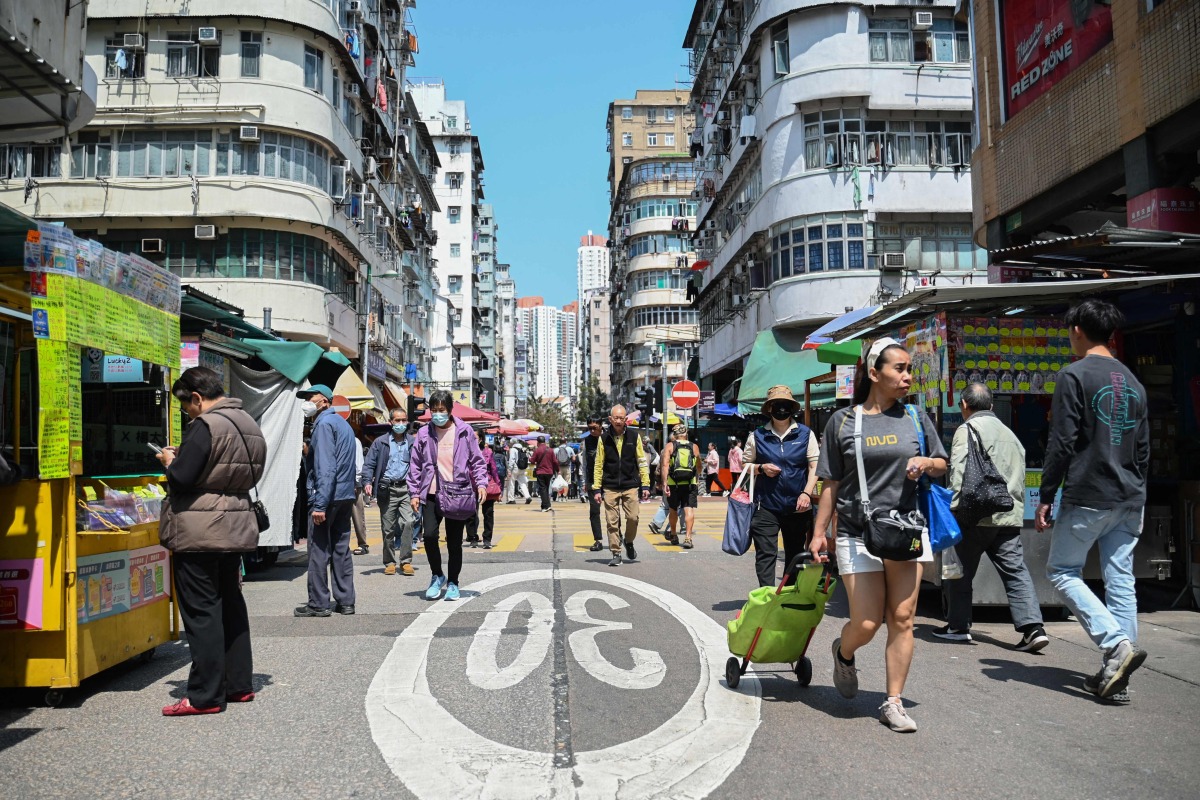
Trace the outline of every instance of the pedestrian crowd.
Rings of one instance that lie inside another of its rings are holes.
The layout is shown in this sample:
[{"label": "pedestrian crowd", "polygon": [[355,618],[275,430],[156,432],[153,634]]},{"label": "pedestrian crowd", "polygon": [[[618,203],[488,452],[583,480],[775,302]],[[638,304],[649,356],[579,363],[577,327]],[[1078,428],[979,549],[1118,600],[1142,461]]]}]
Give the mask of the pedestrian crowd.
[{"label": "pedestrian crowd", "polygon": [[[553,502],[586,502],[594,552],[609,551],[611,568],[636,559],[640,506],[658,486],[663,497],[649,530],[688,550],[694,547],[696,501],[702,492],[751,497],[748,537],[759,587],[775,584],[781,540],[785,565],[806,551],[837,570],[849,601],[849,617],[832,643],[833,684],[846,699],[858,694],[857,653],[885,627],[885,700],[878,711],[881,723],[900,733],[918,729],[902,700],[912,663],[917,599],[924,566],[935,560],[921,493],[930,480],[946,480],[963,538],[953,548],[963,576],[947,582],[948,620],[934,635],[946,641],[971,642],[972,583],[985,554],[1004,584],[1020,651],[1038,652],[1050,644],[1021,541],[1026,480],[1024,447],[997,415],[989,387],[974,382],[958,394],[963,420],[947,453],[926,411],[904,402],[912,386],[913,357],[901,342],[885,337],[872,342],[859,366],[851,404],[832,413],[820,436],[796,418],[801,408],[787,385],[771,387],[760,410],[768,421],[728,446],[729,487],[722,480],[716,443],[702,450],[686,424],[675,425],[660,453],[633,428],[622,405],[587,419],[587,433],[575,444],[539,435],[531,445],[516,439],[496,446],[455,416],[451,393],[437,390],[428,398],[429,423],[414,429],[404,409],[392,409],[387,430],[363,450],[348,422],[331,410],[333,392],[322,384],[297,392],[312,427],[304,450],[308,552],[307,601],[293,612],[300,618],[356,613],[352,555],[370,553],[363,532],[351,552],[351,529],[362,531],[366,504],[376,503],[382,523],[384,575],[413,576],[413,551],[423,546],[431,574],[426,599],[459,600],[463,546],[492,548],[496,504],[533,503],[528,474],[535,480],[541,513],[553,511]],[[1093,298],[1070,309],[1065,320],[1077,360],[1058,373],[1039,497],[1046,502],[1063,492],[1056,520],[1051,501],[1036,507],[1036,531],[1052,530],[1046,574],[1100,652],[1100,669],[1085,682],[1085,689],[1106,700],[1128,701],[1128,680],[1147,658],[1138,646],[1133,564],[1146,498],[1150,438],[1143,388],[1107,346],[1123,319],[1115,306]],[[254,548],[262,521],[253,493],[264,468],[267,444],[239,400],[224,397],[219,376],[203,367],[185,371],[171,389],[191,421],[179,447],[163,449],[171,500],[161,522],[161,540],[174,553],[175,587],[193,658],[186,697],[162,712],[174,716],[219,712],[226,703],[253,700],[250,630],[238,572],[242,553]],[[1106,593],[1101,601],[1081,577],[1091,549],[1098,550]],[[1119,416],[1097,413],[1096,398],[1120,392]],[[991,480],[990,506],[978,503],[983,480]]]}]

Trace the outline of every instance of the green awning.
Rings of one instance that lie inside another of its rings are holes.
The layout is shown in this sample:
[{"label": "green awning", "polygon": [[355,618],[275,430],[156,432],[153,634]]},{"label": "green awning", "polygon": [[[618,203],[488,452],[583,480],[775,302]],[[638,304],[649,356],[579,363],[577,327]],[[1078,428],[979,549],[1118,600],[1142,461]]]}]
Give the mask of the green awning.
[{"label": "green awning", "polygon": [[852,366],[857,364],[862,352],[862,343],[858,340],[851,340],[846,342],[821,344],[816,350],[819,362],[829,365],[847,365]]},{"label": "green awning", "polygon": [[292,342],[257,340],[245,340],[244,344],[253,349],[264,362],[296,384],[301,384],[309,375],[322,359],[344,368],[350,365],[349,359],[339,352],[330,352],[311,342]]},{"label": "green awning", "polygon": [[236,338],[254,340],[270,341],[275,338],[260,328],[246,321],[238,309],[208,295],[203,294],[193,287],[185,285],[182,293],[180,310],[181,328],[184,333],[203,330],[213,326],[225,327],[235,332]]},{"label": "green awning", "polygon": [[[758,414],[771,386],[786,384],[799,403],[803,404],[805,384],[808,379],[825,375],[831,371],[830,365],[819,362],[816,350],[804,350],[805,335],[784,330],[761,331],[756,338],[738,391],[738,407],[741,414]],[[835,393],[835,384],[815,384],[812,393],[813,400]]]}]

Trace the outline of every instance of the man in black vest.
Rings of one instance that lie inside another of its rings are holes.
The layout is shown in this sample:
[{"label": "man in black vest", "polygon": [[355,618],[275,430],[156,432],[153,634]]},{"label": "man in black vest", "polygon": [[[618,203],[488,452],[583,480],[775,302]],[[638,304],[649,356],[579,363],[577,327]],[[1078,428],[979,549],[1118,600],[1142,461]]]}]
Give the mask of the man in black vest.
[{"label": "man in black vest", "polygon": [[625,522],[624,549],[629,560],[637,559],[634,543],[639,519],[638,497],[640,491],[641,500],[648,500],[650,482],[648,465],[640,436],[626,427],[626,408],[617,404],[610,410],[610,431],[603,435],[597,448],[592,484],[594,502],[603,502],[609,536],[609,542],[613,557],[608,566],[616,567],[621,564],[621,546],[620,517],[624,512]]}]

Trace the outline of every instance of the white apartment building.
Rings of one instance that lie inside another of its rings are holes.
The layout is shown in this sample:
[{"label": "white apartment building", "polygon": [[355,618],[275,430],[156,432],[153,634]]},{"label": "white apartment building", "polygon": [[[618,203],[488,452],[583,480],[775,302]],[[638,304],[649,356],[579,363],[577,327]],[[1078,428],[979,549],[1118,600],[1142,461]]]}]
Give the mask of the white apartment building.
[{"label": "white apartment building", "polygon": [[[610,367],[611,333],[609,319],[608,299],[610,276],[610,256],[607,237],[595,235],[590,229],[586,236],[580,237],[580,245],[577,251],[577,300],[579,304],[577,348],[574,369],[577,376],[576,386],[591,377],[598,377],[602,389],[607,392],[610,384]],[[605,307],[602,326],[599,312],[591,307],[601,298]]]},{"label": "white apartment building", "polygon": [[[419,383],[421,364],[406,365],[398,342],[422,342],[429,330],[402,278],[367,278],[407,267],[413,284],[429,269],[411,220],[437,205],[434,196],[411,173],[431,169],[431,152],[420,166],[420,135],[402,121],[404,71],[411,62],[417,39],[404,27],[407,4],[399,0],[279,2],[264,0],[193,0],[184,7],[173,0],[90,0],[85,64],[99,79],[96,116],[87,127],[66,137],[9,145],[0,180],[0,200],[36,217],[55,219],[112,249],[137,253],[181,275],[188,284],[246,311],[247,320],[261,326],[268,307],[274,333],[338,349],[371,371],[378,389],[384,378]],[[369,358],[362,345],[369,336],[380,357]],[[25,177],[32,190],[23,198]]]},{"label": "white apartment building", "polygon": [[539,298],[522,298],[518,304],[518,314],[521,318],[520,328],[526,348],[527,367],[526,400],[558,401],[566,409],[574,403],[575,387],[571,383],[571,361],[576,345],[575,340],[577,328],[576,314],[556,307],[544,305]]},{"label": "white apartment building", "polygon": [[801,336],[851,309],[886,301],[917,285],[986,281],[986,253],[971,242],[972,50],[965,21],[955,18],[955,0],[846,2],[821,4],[792,0],[698,0],[685,37],[693,75],[692,106],[698,113],[691,143],[698,170],[697,256],[707,261],[700,300],[701,372],[707,387],[722,390],[741,374],[759,331],[785,328]]},{"label": "white apartment building", "polygon": [[478,371],[478,380],[483,388],[477,398],[476,407],[494,411],[501,408],[500,390],[502,383],[503,367],[498,346],[498,311],[496,289],[496,266],[499,226],[496,221],[492,204],[479,204],[479,219],[477,229],[475,253],[478,288],[475,305],[479,314],[479,324],[476,339],[482,354]]},{"label": "white apartment building", "polygon": [[501,394],[499,410],[508,417],[516,415],[517,391],[517,375],[516,344],[517,338],[516,289],[515,281],[511,276],[511,268],[509,264],[496,264],[495,280],[496,349],[500,365],[497,377],[497,389]]},{"label": "white apartment building", "polygon": [[580,245],[577,251],[577,299],[582,299],[586,292],[609,287],[610,259],[606,237],[595,235],[590,229],[586,236],[580,237]]},{"label": "white apartment building", "polygon": [[[486,354],[479,340],[484,324],[484,312],[480,302],[479,245],[484,163],[478,137],[473,135],[465,101],[447,99],[445,83],[439,78],[412,78],[407,85],[434,142],[440,168],[433,186],[439,208],[434,217],[434,227],[439,233],[434,253],[439,290],[448,300],[446,326],[451,336],[451,345],[446,358],[436,357],[433,366],[434,381],[440,387],[466,394],[477,404],[480,395],[494,397],[494,378],[484,368]],[[485,389],[484,376],[489,378],[491,390]]]}]

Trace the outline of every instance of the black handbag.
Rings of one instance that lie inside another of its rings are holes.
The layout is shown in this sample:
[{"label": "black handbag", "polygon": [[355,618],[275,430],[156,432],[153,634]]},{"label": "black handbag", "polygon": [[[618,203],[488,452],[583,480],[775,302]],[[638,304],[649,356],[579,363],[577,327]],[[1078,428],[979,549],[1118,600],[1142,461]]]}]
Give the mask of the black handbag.
[{"label": "black handbag", "polygon": [[1009,491],[1007,481],[999,472],[983,444],[979,433],[968,423],[963,424],[968,430],[968,450],[965,461],[956,514],[964,525],[972,526],[995,513],[1012,510],[1015,504]]},{"label": "black handbag", "polygon": [[856,462],[860,492],[860,501],[864,518],[863,541],[868,552],[878,558],[896,561],[907,561],[919,558],[923,555],[923,537],[926,520],[919,510],[906,511],[871,509],[862,453],[862,436],[861,405],[854,409],[855,416],[854,437]]},{"label": "black handbag", "polygon": [[[259,533],[269,530],[270,524],[269,515],[260,497],[256,497],[259,478],[254,475],[253,465],[251,471],[254,483],[251,488],[250,507],[254,514]],[[219,412],[213,412],[227,419],[232,423],[242,439],[244,448],[247,454],[247,458],[252,462],[252,456],[249,450],[246,438],[234,420],[226,415]]]}]

